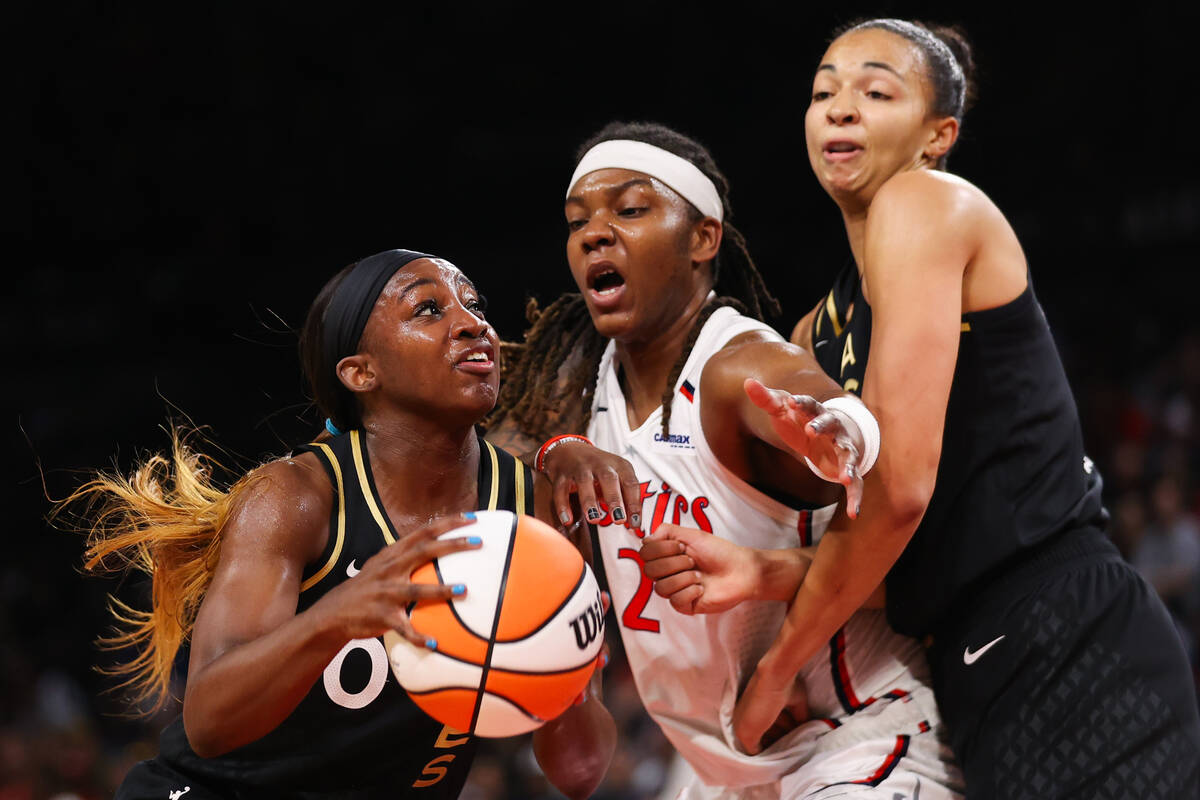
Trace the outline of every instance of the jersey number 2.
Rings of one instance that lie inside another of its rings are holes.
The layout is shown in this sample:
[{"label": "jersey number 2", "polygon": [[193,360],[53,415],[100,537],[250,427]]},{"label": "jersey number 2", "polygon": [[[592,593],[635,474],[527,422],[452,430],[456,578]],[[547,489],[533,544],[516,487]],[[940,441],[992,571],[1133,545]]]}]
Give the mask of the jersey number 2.
[{"label": "jersey number 2", "polygon": [[636,564],[640,578],[638,587],[633,597],[622,613],[622,622],[627,628],[658,633],[660,629],[660,624],[659,620],[642,616],[653,590],[653,582],[644,574],[644,562],[639,553],[631,548],[623,548],[618,551],[618,557],[633,560]]}]

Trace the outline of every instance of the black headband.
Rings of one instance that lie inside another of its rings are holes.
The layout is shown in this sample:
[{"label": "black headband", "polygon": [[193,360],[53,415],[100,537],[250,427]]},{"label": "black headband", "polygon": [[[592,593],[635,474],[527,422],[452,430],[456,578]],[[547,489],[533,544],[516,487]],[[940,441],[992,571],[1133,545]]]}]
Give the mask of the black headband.
[{"label": "black headband", "polygon": [[327,365],[333,370],[340,360],[357,352],[358,344],[377,299],[388,282],[397,271],[412,261],[423,258],[437,258],[424,253],[397,249],[382,252],[360,260],[339,284],[323,314],[323,347]]}]

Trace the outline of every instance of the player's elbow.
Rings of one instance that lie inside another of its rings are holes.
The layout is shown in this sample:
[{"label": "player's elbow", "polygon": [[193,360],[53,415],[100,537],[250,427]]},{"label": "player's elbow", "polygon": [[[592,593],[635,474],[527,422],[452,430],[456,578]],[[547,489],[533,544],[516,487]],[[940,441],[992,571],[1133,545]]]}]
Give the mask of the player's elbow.
[{"label": "player's elbow", "polygon": [[536,732],[532,740],[535,756],[547,779],[558,791],[571,800],[587,798],[595,791],[608,771],[616,746],[616,726],[609,712],[598,699],[590,699],[585,704],[571,708],[557,719],[549,722]]},{"label": "player's elbow", "polygon": [[912,532],[917,527],[924,515],[933,493],[933,480],[928,481],[914,481],[892,487],[887,491],[886,508],[889,526],[892,530]]},{"label": "player's elbow", "polygon": [[215,724],[214,716],[203,709],[197,708],[197,704],[189,703],[185,700],[182,717],[184,730],[189,746],[201,758],[214,758],[229,752],[244,742],[232,741],[219,724]]},{"label": "player's elbow", "polygon": [[222,755],[231,748],[221,746],[220,738],[211,728],[202,724],[195,719],[195,714],[189,716],[185,711],[184,718],[184,730],[189,745],[195,754],[203,758],[212,758]]}]

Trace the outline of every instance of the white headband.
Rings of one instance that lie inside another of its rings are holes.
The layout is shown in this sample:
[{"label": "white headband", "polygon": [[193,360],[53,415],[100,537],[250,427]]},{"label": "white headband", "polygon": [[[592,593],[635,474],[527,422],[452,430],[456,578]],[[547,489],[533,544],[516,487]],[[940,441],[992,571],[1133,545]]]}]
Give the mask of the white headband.
[{"label": "white headband", "polygon": [[568,187],[567,194],[584,175],[601,169],[618,168],[640,172],[660,180],[680,195],[706,216],[723,221],[723,206],[715,185],[702,171],[689,161],[661,148],[637,140],[608,140],[595,145],[583,156],[575,170]]}]

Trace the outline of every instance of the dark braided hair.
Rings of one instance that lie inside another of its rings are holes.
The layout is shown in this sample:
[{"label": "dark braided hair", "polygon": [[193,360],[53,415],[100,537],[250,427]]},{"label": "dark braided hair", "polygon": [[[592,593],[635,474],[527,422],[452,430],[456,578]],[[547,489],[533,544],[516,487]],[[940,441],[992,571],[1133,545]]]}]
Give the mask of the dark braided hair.
[{"label": "dark braided hair", "polygon": [[[974,104],[977,92],[975,75],[976,66],[971,46],[962,30],[953,26],[945,26],[892,18],[879,18],[852,22],[835,31],[834,40],[849,32],[870,29],[881,29],[902,37],[919,47],[925,62],[927,75],[933,90],[932,113],[939,117],[952,116],[961,124],[966,111]],[[935,166],[944,170],[948,155],[941,156]]]},{"label": "dark braided hair", "polygon": [[[532,439],[543,440],[556,433],[585,431],[589,422],[599,362],[608,341],[594,329],[582,294],[566,293],[541,311],[531,299],[525,313],[531,325],[522,344],[505,344],[505,373],[496,408],[485,424],[490,428],[507,420]],[[747,249],[745,238],[730,222],[729,183],[706,148],[693,139],[663,125],[650,122],[612,122],[582,144],[576,155],[576,163],[597,143],[621,138],[646,142],[690,161],[713,182],[721,198],[724,216],[722,241],[713,265],[714,288],[721,294],[701,311],[670,374],[663,395],[663,433],[668,435],[674,385],[705,322],[718,307],[730,306],[759,320],[780,315],[780,303],[772,296]],[[691,207],[696,222],[703,218],[700,211]]]}]

